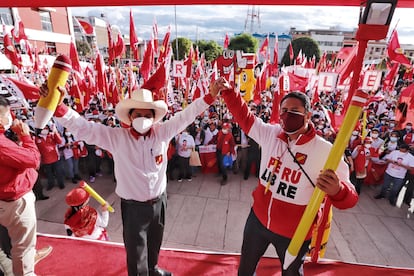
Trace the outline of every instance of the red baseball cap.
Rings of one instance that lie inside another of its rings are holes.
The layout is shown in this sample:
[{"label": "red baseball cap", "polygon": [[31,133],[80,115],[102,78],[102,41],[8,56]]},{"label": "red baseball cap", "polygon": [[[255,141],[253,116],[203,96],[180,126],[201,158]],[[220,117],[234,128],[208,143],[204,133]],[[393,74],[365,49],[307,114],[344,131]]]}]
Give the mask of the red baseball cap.
[{"label": "red baseball cap", "polygon": [[89,198],[90,194],[83,189],[78,187],[79,188],[75,188],[69,192],[66,196],[66,203],[70,206],[79,206],[85,203]]}]

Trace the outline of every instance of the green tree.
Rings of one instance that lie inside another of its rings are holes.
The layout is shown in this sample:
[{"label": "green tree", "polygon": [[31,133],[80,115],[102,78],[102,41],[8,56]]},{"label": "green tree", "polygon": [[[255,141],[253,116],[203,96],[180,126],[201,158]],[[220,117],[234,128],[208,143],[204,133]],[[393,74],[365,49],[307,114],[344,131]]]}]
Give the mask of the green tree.
[{"label": "green tree", "polygon": [[215,59],[222,54],[223,50],[223,48],[216,42],[211,40],[209,41],[201,40],[197,42],[197,45],[200,53],[204,53],[207,61],[211,61]]},{"label": "green tree", "polygon": [[[320,58],[320,51],[318,43],[313,39],[309,37],[302,37],[292,40],[292,46],[294,54],[294,59],[297,59],[296,58],[301,49],[303,54],[309,59],[311,59],[314,55],[316,59],[316,62],[318,62]],[[293,64],[294,60],[290,61],[289,50],[289,45],[288,45],[284,54],[282,58],[281,63],[283,65],[288,66]]]},{"label": "green tree", "polygon": [[76,43],[76,48],[79,55],[80,56],[88,56],[92,53],[90,45],[86,42],[85,41],[81,41],[77,40]]},{"label": "green tree", "polygon": [[245,53],[254,53],[257,51],[258,47],[258,40],[251,35],[252,34],[243,33],[239,35],[231,38],[230,40],[229,47],[227,47],[231,50],[240,50],[244,52]]},{"label": "green tree", "polygon": [[[189,51],[192,44],[192,42],[191,40],[187,38],[180,37],[175,39],[171,42],[172,46],[173,53],[173,58],[177,60],[182,60],[187,56],[188,56]],[[178,41],[178,59],[177,56],[177,39]]]}]

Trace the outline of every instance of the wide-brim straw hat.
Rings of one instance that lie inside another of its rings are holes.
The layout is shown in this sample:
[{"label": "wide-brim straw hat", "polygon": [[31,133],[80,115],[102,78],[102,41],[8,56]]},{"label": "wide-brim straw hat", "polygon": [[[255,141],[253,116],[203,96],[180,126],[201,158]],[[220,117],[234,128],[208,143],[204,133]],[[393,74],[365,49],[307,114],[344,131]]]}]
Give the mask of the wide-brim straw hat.
[{"label": "wide-brim straw hat", "polygon": [[115,108],[115,112],[119,120],[125,124],[130,126],[132,122],[131,121],[128,116],[131,109],[153,109],[155,112],[154,123],[158,122],[166,115],[168,108],[166,103],[162,100],[154,101],[153,96],[151,91],[146,89],[140,89],[132,92],[131,98],[122,100],[117,104]]}]

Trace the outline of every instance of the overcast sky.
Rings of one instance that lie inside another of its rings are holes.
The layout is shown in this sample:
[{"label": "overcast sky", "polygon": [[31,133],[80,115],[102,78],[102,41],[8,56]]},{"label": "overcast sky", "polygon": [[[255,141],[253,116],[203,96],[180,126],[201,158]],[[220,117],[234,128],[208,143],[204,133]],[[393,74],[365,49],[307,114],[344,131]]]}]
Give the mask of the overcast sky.
[{"label": "overcast sky", "polygon": [[[194,5],[190,6],[153,6],[93,7],[71,8],[74,16],[95,16],[100,17],[101,13],[105,14],[108,22],[112,25],[118,26],[123,34],[129,35],[129,12],[132,7],[136,30],[138,37],[145,39],[150,38],[152,24],[156,18],[160,39],[162,39],[169,24],[172,29],[171,39],[176,38],[176,30],[178,37],[184,37],[194,40],[214,40],[222,43],[226,32],[231,36],[244,31],[248,12],[252,10],[252,6],[242,5],[235,6],[223,5],[209,5],[201,6]],[[343,30],[352,30],[358,26],[359,11],[358,7],[274,6],[254,6],[256,13],[260,8],[260,29],[256,19],[254,19],[254,31],[261,33],[273,32],[279,34],[288,33],[292,26],[299,30],[316,29],[328,29],[332,27]],[[390,31],[397,26],[400,44],[414,44],[414,24],[412,19],[414,9],[407,9],[397,8],[392,21]],[[249,16],[246,30],[250,31],[251,18]]]}]

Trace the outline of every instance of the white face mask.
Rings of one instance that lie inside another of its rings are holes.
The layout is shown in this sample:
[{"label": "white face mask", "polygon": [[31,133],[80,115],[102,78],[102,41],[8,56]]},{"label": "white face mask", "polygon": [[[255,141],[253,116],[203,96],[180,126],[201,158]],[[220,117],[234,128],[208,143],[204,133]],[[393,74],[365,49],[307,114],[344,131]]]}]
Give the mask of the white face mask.
[{"label": "white face mask", "polygon": [[138,117],[134,119],[132,123],[132,126],[138,133],[143,134],[145,133],[152,127],[154,118]]},{"label": "white face mask", "polygon": [[365,144],[365,146],[364,144],[365,148],[369,149],[370,147],[371,149],[371,144]]},{"label": "white face mask", "polygon": [[3,126],[4,130],[6,131],[12,126],[13,120],[13,119],[10,113],[8,113],[8,123],[4,125]]},{"label": "white face mask", "polygon": [[42,132],[40,134],[44,136],[48,135],[49,131],[50,130],[44,129],[40,131]]},{"label": "white face mask", "polygon": [[222,129],[223,134],[227,134],[228,132],[228,130],[226,129]]},{"label": "white face mask", "polygon": [[372,133],[371,136],[373,138],[378,138],[378,134],[376,133]]}]

